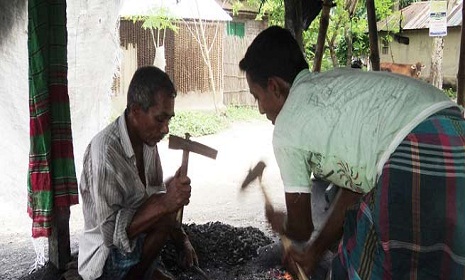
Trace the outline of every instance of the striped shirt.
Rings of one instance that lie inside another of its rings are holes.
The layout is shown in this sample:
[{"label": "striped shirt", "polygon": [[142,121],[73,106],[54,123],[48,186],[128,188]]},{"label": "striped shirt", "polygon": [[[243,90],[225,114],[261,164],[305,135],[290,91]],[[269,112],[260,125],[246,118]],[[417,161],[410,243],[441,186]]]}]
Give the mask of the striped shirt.
[{"label": "striped shirt", "polygon": [[136,211],[151,194],[167,192],[163,183],[163,177],[157,146],[151,147],[144,144],[143,151],[146,185],[145,187],[138,174],[135,155],[129,137],[124,113],[93,138],[85,151],[83,168],[80,185],[85,225],[84,232],[80,237],[78,263],[79,273],[83,279],[96,279],[101,276],[105,263],[111,248],[116,248],[125,254],[133,251],[137,239],[129,240],[126,230],[130,224]]}]

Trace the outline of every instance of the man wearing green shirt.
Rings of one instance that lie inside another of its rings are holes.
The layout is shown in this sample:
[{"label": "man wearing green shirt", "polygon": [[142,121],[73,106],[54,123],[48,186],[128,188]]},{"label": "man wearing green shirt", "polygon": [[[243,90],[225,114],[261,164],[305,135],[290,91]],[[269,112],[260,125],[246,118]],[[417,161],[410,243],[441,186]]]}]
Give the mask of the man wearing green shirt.
[{"label": "man wearing green shirt", "polygon": [[[273,147],[284,185],[287,213],[283,213],[267,210],[267,216],[273,228],[299,243],[306,242],[303,250],[290,250],[285,256],[290,270],[295,270],[295,261],[311,276],[323,252],[340,239],[337,257],[333,261],[333,274],[336,279],[426,279],[442,277],[456,279],[463,276],[465,267],[465,206],[461,201],[465,196],[465,121],[459,107],[439,90],[423,82],[391,73],[369,72],[343,68],[321,73],[311,73],[300,48],[290,32],[274,25],[259,34],[249,47],[238,67],[245,72],[251,93],[258,101],[259,110],[274,124]],[[311,174],[342,187],[334,201],[327,220],[319,232],[314,232],[311,213]]]}]

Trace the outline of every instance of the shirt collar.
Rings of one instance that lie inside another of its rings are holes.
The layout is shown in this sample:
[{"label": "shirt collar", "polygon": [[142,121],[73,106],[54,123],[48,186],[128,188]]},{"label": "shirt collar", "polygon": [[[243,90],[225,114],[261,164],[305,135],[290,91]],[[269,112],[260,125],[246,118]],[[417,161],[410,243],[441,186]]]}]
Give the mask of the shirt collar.
[{"label": "shirt collar", "polygon": [[308,69],[304,69],[300,71],[295,78],[292,84],[293,85],[299,82],[300,78],[301,79],[311,71]]},{"label": "shirt collar", "polygon": [[121,144],[126,155],[129,158],[133,157],[135,154],[132,147],[127,128],[125,117],[125,113],[126,111],[125,110],[122,114],[118,119],[118,124]]},{"label": "shirt collar", "polygon": [[[304,77],[310,73],[311,73],[309,69],[302,69],[297,75],[292,83],[287,99],[290,99],[289,98],[293,92],[293,87],[300,82],[300,80],[304,79]],[[281,113],[286,107],[286,104],[288,104],[287,100],[286,101],[281,109],[280,113],[278,113],[278,114],[275,121],[275,127],[278,125]]]}]

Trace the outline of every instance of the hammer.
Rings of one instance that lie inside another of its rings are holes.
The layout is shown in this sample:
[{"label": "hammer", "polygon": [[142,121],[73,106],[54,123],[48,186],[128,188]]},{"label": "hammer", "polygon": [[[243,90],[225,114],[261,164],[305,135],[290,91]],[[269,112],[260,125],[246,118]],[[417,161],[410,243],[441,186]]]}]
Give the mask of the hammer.
[{"label": "hammer", "polygon": [[[187,176],[189,152],[193,152],[213,159],[216,159],[217,154],[217,150],[211,148],[207,146],[197,142],[190,140],[190,134],[186,133],[184,138],[179,137],[174,135],[169,135],[169,141],[168,148],[173,149],[183,150],[182,163],[180,169],[180,176]],[[181,207],[178,211],[176,216],[176,220],[179,227],[182,225],[183,209],[185,207]]]},{"label": "hammer", "polygon": [[[261,179],[262,179],[263,172],[266,166],[266,165],[263,161],[259,161],[254,168],[250,169],[248,173],[241,186],[241,191],[245,190],[254,180],[258,178],[260,187],[265,200],[265,204],[266,208],[274,209],[273,207]],[[292,245],[292,241],[285,235],[280,233],[279,235],[285,251],[288,251]],[[295,263],[298,270],[298,280],[307,280],[309,279],[306,275],[304,271],[298,263]]]}]

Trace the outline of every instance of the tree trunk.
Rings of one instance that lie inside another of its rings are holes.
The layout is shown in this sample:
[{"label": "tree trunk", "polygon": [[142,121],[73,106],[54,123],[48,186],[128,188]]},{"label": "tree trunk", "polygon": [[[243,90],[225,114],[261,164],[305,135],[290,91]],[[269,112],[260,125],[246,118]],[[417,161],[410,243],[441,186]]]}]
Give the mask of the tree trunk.
[{"label": "tree trunk", "polygon": [[339,66],[338,60],[336,54],[335,48],[333,40],[331,40],[328,38],[327,37],[328,47],[330,52],[330,56],[332,61],[333,67],[335,68]]},{"label": "tree trunk", "polygon": [[442,90],[443,82],[442,64],[443,58],[444,41],[443,37],[434,37],[433,41],[433,45],[431,59],[431,65],[429,79],[431,84],[436,87]]},{"label": "tree trunk", "polygon": [[[302,27],[302,5],[301,0],[284,0],[285,8],[285,28],[291,31],[294,37],[297,41],[302,51],[304,51],[303,45],[302,32],[303,32]],[[309,1],[305,0],[303,1]]]},{"label": "tree trunk", "polygon": [[314,61],[313,72],[320,72],[321,70],[321,65],[324,52],[324,50],[325,40],[329,23],[329,18],[330,10],[332,5],[332,1],[330,0],[324,0],[323,2],[323,6],[320,19],[320,26],[317,41],[317,46],[316,48]]},{"label": "tree trunk", "polygon": [[350,67],[352,63],[353,53],[353,48],[352,27],[352,22],[354,14],[357,4],[358,0],[346,0],[344,6],[349,15],[349,24],[346,23],[344,27],[344,35],[347,45],[347,53],[346,66]]},{"label": "tree trunk", "polygon": [[344,32],[344,34],[347,44],[347,53],[346,66],[350,67],[352,62],[353,53],[353,49],[352,36],[351,28],[346,28]]},{"label": "tree trunk", "polygon": [[374,0],[367,0],[366,3],[368,23],[369,34],[370,50],[370,56],[371,66],[372,70],[376,71],[380,71],[380,62],[378,42],[378,37],[376,21],[376,16],[375,5]]},{"label": "tree trunk", "polygon": [[[334,32],[332,37],[330,38],[328,37],[326,38],[329,50],[330,50],[330,54],[332,62],[334,68],[339,67],[339,61],[338,61],[335,49],[336,49],[336,41],[338,33],[336,32]],[[339,17],[338,21],[336,23],[334,28],[335,30],[339,30],[339,28],[342,22],[342,19]]]},{"label": "tree trunk", "polygon": [[[461,33],[461,38],[460,53],[458,69],[457,80],[457,103],[462,106],[465,107],[465,29],[462,22]],[[465,5],[463,5],[462,8],[462,19],[464,19],[465,17]]]}]

